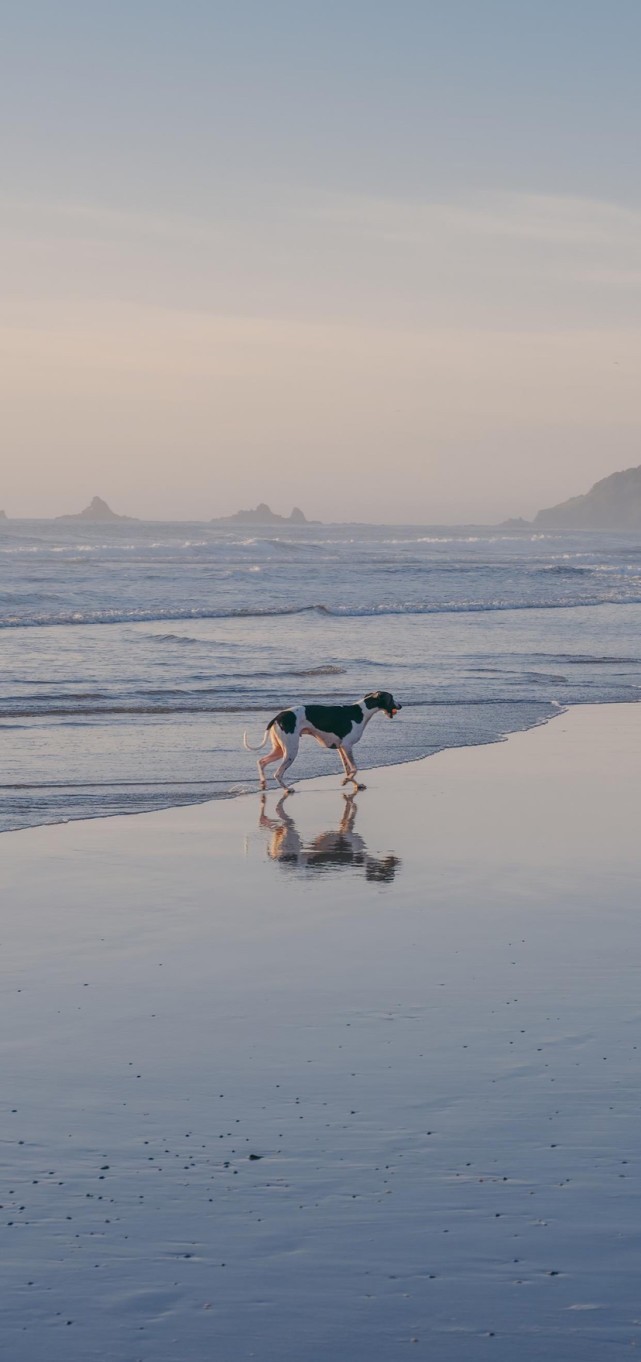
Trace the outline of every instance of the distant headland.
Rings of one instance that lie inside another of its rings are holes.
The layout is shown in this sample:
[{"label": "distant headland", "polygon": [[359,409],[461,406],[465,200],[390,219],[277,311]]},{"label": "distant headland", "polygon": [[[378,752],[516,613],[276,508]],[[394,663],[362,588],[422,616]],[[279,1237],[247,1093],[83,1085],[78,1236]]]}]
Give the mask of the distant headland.
[{"label": "distant headland", "polygon": [[284,516],[272,511],[266,503],[259,503],[255,509],[249,510],[241,510],[229,516],[214,518],[211,523],[216,524],[230,524],[273,525],[292,524],[301,525],[322,523],[315,521],[309,521],[300,508],[294,507],[289,516]]},{"label": "distant headland", "polygon": [[637,530],[641,529],[641,466],[636,466],[613,474],[597,482],[586,494],[573,497],[552,507],[539,511],[534,521],[535,526],[544,528]]},{"label": "distant headland", "polygon": [[573,497],[551,507],[540,510],[531,523],[520,518],[505,521],[503,527],[548,529],[641,530],[641,465],[616,472],[597,482],[587,493]]},{"label": "distant headland", "polygon": [[131,521],[136,518],[115,513],[101,497],[94,496],[88,506],[78,513],[68,513],[54,518],[59,521],[88,521],[100,523],[122,521]]}]

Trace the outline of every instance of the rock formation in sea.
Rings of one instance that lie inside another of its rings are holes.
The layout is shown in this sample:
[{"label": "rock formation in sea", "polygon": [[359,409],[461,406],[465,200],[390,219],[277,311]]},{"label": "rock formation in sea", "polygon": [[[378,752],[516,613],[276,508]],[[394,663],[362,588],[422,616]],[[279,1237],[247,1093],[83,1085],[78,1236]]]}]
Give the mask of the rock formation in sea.
[{"label": "rock formation in sea", "polygon": [[0,521],[6,521],[8,518],[6,513],[4,510],[0,510]]},{"label": "rock formation in sea", "polygon": [[533,522],[537,528],[633,530],[641,530],[641,465],[614,473],[596,483],[586,494],[573,497],[557,505],[539,511]]},{"label": "rock formation in sea", "polygon": [[290,515],[286,516],[273,512],[267,504],[261,502],[257,507],[251,510],[241,510],[227,517],[215,518],[211,523],[241,523],[259,525],[306,524],[316,524],[321,522],[310,522],[299,507],[294,507]]},{"label": "rock formation in sea", "polygon": [[115,513],[101,497],[94,496],[90,504],[79,513],[67,514],[56,517],[57,520],[70,521],[89,521],[102,523],[106,522],[129,521],[135,518]]}]

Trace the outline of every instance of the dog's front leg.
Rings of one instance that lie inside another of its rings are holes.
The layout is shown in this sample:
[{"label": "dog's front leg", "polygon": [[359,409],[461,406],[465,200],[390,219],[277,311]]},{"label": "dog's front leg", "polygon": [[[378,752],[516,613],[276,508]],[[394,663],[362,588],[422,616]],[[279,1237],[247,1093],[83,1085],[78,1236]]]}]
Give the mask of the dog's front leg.
[{"label": "dog's front leg", "polygon": [[357,790],[363,790],[367,787],[358,782],[356,778],[358,769],[354,758],[352,748],[344,747],[345,754],[349,767],[346,766],[346,777],[343,783],[350,781],[355,785]]},{"label": "dog's front leg", "polygon": [[342,784],[348,783],[352,779],[351,764],[347,751],[342,744],[337,748],[345,774]]}]

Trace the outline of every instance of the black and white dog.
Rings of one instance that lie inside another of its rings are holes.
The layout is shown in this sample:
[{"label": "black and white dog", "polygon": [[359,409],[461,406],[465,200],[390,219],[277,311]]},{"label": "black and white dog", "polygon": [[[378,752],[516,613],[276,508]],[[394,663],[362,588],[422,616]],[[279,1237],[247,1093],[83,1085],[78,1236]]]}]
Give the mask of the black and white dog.
[{"label": "black and white dog", "polygon": [[378,691],[369,694],[356,703],[349,705],[331,705],[309,704],[283,710],[276,715],[267,726],[261,744],[255,747],[250,746],[245,732],[243,740],[245,748],[250,751],[262,751],[271,735],[272,751],[257,761],[261,789],[266,787],[265,767],[279,759],[281,763],[274,776],[280,786],[289,792],[293,788],[286,785],[282,778],[297,756],[301,736],[307,734],[313,737],[324,747],[337,750],[342,762],[345,773],[343,785],[351,781],[359,788],[356,778],[357,768],[353,755],[353,747],[360,738],[373,715],[381,710],[391,719],[402,708],[388,691]]}]

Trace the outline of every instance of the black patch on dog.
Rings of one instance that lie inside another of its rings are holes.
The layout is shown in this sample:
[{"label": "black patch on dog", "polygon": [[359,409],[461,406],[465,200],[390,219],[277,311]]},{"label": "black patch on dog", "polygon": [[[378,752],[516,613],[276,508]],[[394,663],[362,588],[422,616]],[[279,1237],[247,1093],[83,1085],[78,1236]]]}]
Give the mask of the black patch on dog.
[{"label": "black patch on dog", "polygon": [[345,738],[351,731],[353,726],[362,722],[363,714],[361,706],[357,704],[351,705],[335,706],[310,704],[305,706],[305,717],[320,731],[334,735],[340,739]]},{"label": "black patch on dog", "polygon": [[287,710],[277,714],[269,726],[270,727],[276,722],[285,733],[290,734],[294,732],[296,725],[296,716],[293,711]]}]

